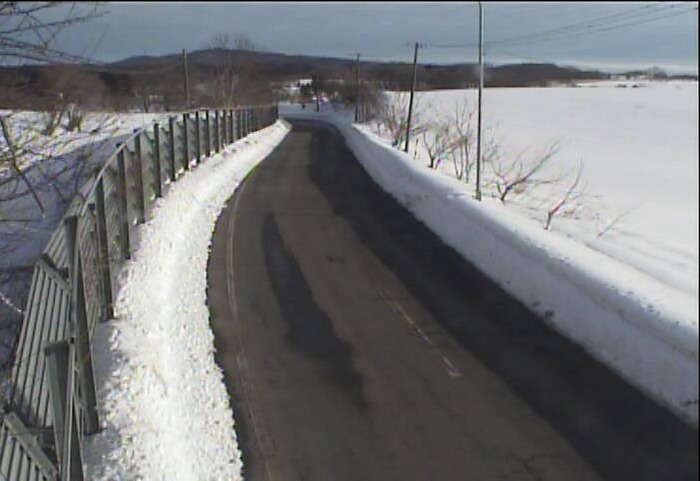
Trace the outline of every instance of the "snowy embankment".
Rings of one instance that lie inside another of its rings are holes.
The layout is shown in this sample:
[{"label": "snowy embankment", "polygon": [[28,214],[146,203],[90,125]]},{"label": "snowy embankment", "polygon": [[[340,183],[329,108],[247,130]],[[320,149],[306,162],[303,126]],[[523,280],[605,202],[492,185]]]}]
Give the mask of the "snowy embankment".
[{"label": "snowy embankment", "polygon": [[690,423],[698,425],[698,344],[697,313],[688,309],[683,295],[674,289],[567,237],[552,234],[518,213],[493,203],[475,201],[462,183],[411,161],[406,154],[390,147],[385,140],[333,113],[316,114],[289,110],[284,116],[291,118],[313,118],[325,120],[340,130],[351,149],[373,179],[440,237],[481,271],[543,318],[555,329],[582,346],[592,355],[618,372],[632,383]]},{"label": "snowy embankment", "polygon": [[[569,202],[570,214],[559,213],[554,219],[550,230],[571,238],[685,294],[688,308],[698,312],[698,83],[689,81],[602,81],[581,84],[580,88],[568,87],[487,89],[484,95],[484,139],[496,141],[504,164],[519,156],[529,160],[551,145],[558,144],[559,149],[539,177],[546,179],[569,173],[561,182],[534,186],[507,199],[510,208],[542,225],[547,211],[568,187],[580,163],[583,167],[578,198]],[[454,118],[456,106],[466,105],[472,113],[476,107],[476,92],[472,90],[418,92],[416,96],[418,122],[428,126],[431,134],[444,118]],[[494,163],[487,162],[481,170],[485,201],[496,202]],[[428,156],[421,141],[417,152],[412,142],[411,153],[424,166],[428,166]],[[442,174],[455,177],[455,169],[451,159],[445,158],[437,168]],[[474,168],[467,180],[466,189],[473,189]]]},{"label": "snowy embankment", "polygon": [[209,312],[206,301],[207,267],[210,240],[219,213],[242,179],[281,142],[289,130],[281,121],[230,146],[221,154],[209,159],[179,180],[162,199],[157,200],[149,220],[140,227],[140,244],[121,274],[121,285],[115,308],[115,319],[98,326],[93,348],[98,389],[99,410],[104,430],[86,443],[86,470],[89,479],[146,479],[150,480],[241,479],[241,462],[230,404],[220,369],[215,363],[213,336],[209,326]]}]

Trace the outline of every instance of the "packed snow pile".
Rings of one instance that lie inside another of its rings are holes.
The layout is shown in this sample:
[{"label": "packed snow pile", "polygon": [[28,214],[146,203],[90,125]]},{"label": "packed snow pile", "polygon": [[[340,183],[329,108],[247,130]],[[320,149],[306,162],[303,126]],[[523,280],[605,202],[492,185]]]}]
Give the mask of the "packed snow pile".
[{"label": "packed snow pile", "polygon": [[209,312],[206,301],[207,265],[211,236],[219,213],[242,179],[283,140],[289,129],[282,123],[278,122],[233,144],[222,153],[207,160],[172,186],[164,198],[157,200],[149,220],[140,227],[140,244],[122,272],[120,291],[115,306],[115,319],[98,326],[93,347],[98,393],[99,410],[104,427],[102,432],[87,441],[86,470],[88,479],[146,479],[150,480],[241,479],[241,462],[231,409],[222,374],[214,359],[214,338],[209,326]]},{"label": "packed snow pile", "polygon": [[610,366],[635,385],[688,421],[697,425],[698,413],[698,336],[697,297],[694,305],[683,292],[566,236],[547,231],[526,216],[497,202],[476,202],[464,183],[426,167],[406,154],[390,146],[387,140],[373,134],[367,126],[352,125],[347,117],[330,112],[317,114],[288,109],[282,113],[289,118],[315,118],[327,121],[341,131],[351,149],[373,179],[440,237],[481,271],[539,315],[555,329],[584,347],[590,354]]}]

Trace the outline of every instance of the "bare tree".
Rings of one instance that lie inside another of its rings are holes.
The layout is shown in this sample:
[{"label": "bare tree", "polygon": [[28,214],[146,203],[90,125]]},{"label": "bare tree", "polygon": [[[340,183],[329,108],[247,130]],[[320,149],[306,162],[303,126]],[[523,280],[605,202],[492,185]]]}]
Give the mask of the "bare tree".
[{"label": "bare tree", "polygon": [[584,189],[578,189],[583,169],[583,163],[581,162],[573,180],[564,194],[547,209],[544,225],[545,230],[549,230],[554,219],[558,215],[567,217],[573,215],[581,206],[580,200]]},{"label": "bare tree", "polygon": [[548,177],[543,177],[542,173],[559,149],[556,143],[549,146],[542,152],[527,161],[521,153],[514,158],[503,159],[500,155],[495,155],[490,162],[495,179],[495,187],[501,202],[505,204],[509,196],[521,194],[534,187],[557,182],[560,178]]},{"label": "bare tree", "polygon": [[421,142],[428,155],[429,159],[428,167],[432,169],[437,169],[444,158],[451,150],[453,145],[451,141],[449,127],[441,124],[436,131],[428,132],[424,132],[421,138]]},{"label": "bare tree", "polygon": [[[386,129],[390,137],[392,146],[396,147],[402,145],[405,140],[407,132],[407,114],[408,110],[409,96],[407,92],[397,92],[393,93],[384,93],[378,127]],[[413,112],[413,117],[411,127],[411,137],[416,137],[422,134],[427,129],[422,119],[422,106],[419,97],[414,99]]]},{"label": "bare tree", "polygon": [[474,112],[470,111],[466,102],[458,102],[455,107],[452,117],[444,117],[443,121],[449,125],[450,139],[448,152],[453,164],[455,175],[458,180],[464,179],[468,184],[473,161],[476,138],[473,124]]},{"label": "bare tree", "polygon": [[0,64],[15,64],[25,62],[50,63],[60,61],[66,62],[85,61],[83,57],[65,52],[55,46],[56,35],[69,26],[95,18],[103,14],[102,6],[97,3],[90,4],[50,2],[0,2]]},{"label": "bare tree", "polygon": [[[61,91],[47,92],[38,87],[25,75],[15,75],[9,82],[4,75],[0,90],[3,98],[8,101],[20,100],[35,110],[44,111],[44,115],[27,115],[5,110],[0,117],[0,256],[3,260],[0,271],[0,329],[7,331],[8,336],[0,336],[0,340],[14,339],[31,278],[32,267],[10,263],[13,248],[25,247],[29,237],[35,239],[37,235],[46,236],[48,220],[46,215],[49,210],[55,211],[57,207],[42,199],[43,177],[39,168],[50,156],[44,154],[46,145],[56,145],[57,139],[43,133],[53,134],[67,115],[69,128],[80,129],[82,113],[71,107],[67,91],[62,97]],[[35,72],[58,63],[85,62],[87,58],[63,51],[56,46],[55,39],[60,32],[71,26],[102,15],[102,6],[97,3],[88,4],[49,2],[0,2],[0,66],[11,72],[13,68],[28,63]],[[39,219],[23,215],[31,209],[40,213]],[[0,357],[5,357],[9,350],[4,345],[0,347]]]},{"label": "bare tree", "polygon": [[596,238],[600,239],[613,229],[625,218],[639,207],[641,205],[635,205],[621,211],[617,214],[600,229],[599,229],[597,233]]},{"label": "bare tree", "polygon": [[205,44],[205,48],[217,50],[222,59],[221,63],[214,68],[210,97],[215,105],[231,108],[235,106],[246,77],[251,75],[253,66],[251,62],[241,56],[239,52],[252,52],[258,50],[255,42],[246,34],[217,33]]},{"label": "bare tree", "polygon": [[13,170],[26,186],[30,192],[37,205],[40,209],[43,217],[46,212],[44,206],[39,197],[34,187],[23,170],[20,164],[20,156],[16,147],[13,134],[11,130],[6,116],[0,115],[0,125],[3,137],[6,145],[5,149],[0,150],[0,167],[7,164]]}]

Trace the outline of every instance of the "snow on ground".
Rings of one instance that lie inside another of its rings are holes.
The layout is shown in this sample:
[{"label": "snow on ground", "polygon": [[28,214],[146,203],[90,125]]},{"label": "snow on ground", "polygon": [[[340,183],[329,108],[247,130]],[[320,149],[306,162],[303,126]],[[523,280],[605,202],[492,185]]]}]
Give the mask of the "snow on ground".
[{"label": "snow on ground", "polygon": [[[555,329],[582,346],[592,355],[620,373],[625,378],[692,424],[698,425],[698,335],[697,300],[676,287],[570,237],[545,230],[520,210],[492,201],[477,202],[472,197],[471,189],[453,177],[436,172],[389,145],[388,141],[373,134],[368,126],[352,126],[348,118],[329,111],[318,114],[289,107],[281,110],[285,117],[313,117],[326,120],[338,128],[365,169],[380,185],[465,258],[540,316]],[[550,105],[549,114],[540,112],[531,114],[535,120],[529,131],[530,135],[557,121],[551,118],[548,125],[536,122],[555,115]],[[508,98],[527,97],[527,92],[503,91],[505,104],[514,107],[515,101],[507,102]],[[621,156],[623,143],[613,141],[612,152]],[[555,89],[540,96],[545,98],[552,95],[563,101]],[[549,137],[546,132],[538,132],[530,141]],[[698,207],[682,205],[673,207],[687,212]],[[629,145],[636,155],[645,150],[636,145]],[[628,172],[625,168],[613,167],[608,172]],[[523,139],[527,134],[514,133],[514,141]],[[608,133],[602,139],[625,129],[621,127]],[[495,110],[496,101],[491,98],[491,113]],[[697,218],[685,218],[684,222],[697,222]],[[697,175],[694,191],[697,197]],[[687,227],[673,226],[679,231]]]},{"label": "snow on ground", "polygon": [[[44,135],[43,131],[46,121],[46,113],[31,111],[22,111],[0,110],[0,115],[6,118],[8,126],[12,134],[16,148],[20,150],[20,164],[23,169],[27,169],[50,158],[64,155],[88,144],[92,144],[111,139],[116,136],[131,133],[134,129],[149,125],[158,119],[167,118],[167,114],[157,113],[127,113],[93,112],[85,114],[80,131],[76,130],[71,132],[66,129],[67,119],[64,119],[51,135]],[[0,165],[0,179],[4,178],[10,168],[6,165]],[[7,147],[4,136],[0,136],[0,152],[4,151]]]},{"label": "snow on ground", "polygon": [[[158,119],[165,118],[166,114],[119,113],[87,113],[81,131],[68,132],[65,128],[66,120],[50,135],[43,135],[44,114],[37,112],[0,110],[6,120],[19,155],[18,161],[45,208],[44,214],[20,177],[2,161],[0,167],[0,365],[5,364],[15,336],[28,290],[33,265],[61,220],[74,196],[99,168],[113,150],[116,143],[132,133],[134,129],[149,125]],[[8,145],[0,134],[0,157],[5,157]]]},{"label": "snow on ground", "polygon": [[209,324],[209,311],[206,303],[207,265],[211,236],[219,213],[242,179],[283,140],[289,128],[278,122],[260,132],[254,133],[201,164],[172,186],[164,198],[157,201],[148,221],[140,227],[140,244],[122,272],[120,291],[116,303],[116,319],[97,326],[94,348],[99,410],[105,430],[88,441],[85,460],[88,480],[133,479],[164,480],[224,479],[233,481],[241,479],[241,462],[230,405],[220,369],[215,363],[213,337]]},{"label": "snow on ground", "polygon": [[[484,118],[486,135],[498,140],[503,157],[513,157],[522,152],[531,157],[557,141],[560,148],[549,169],[551,174],[570,173],[571,180],[579,162],[583,163],[581,186],[587,186],[576,216],[555,218],[552,229],[660,281],[685,295],[689,310],[698,310],[698,82],[603,81],[582,83],[580,87],[486,89],[484,96]],[[418,93],[417,100],[424,110],[423,121],[433,125],[440,115],[451,115],[456,105],[466,101],[473,110],[476,104],[476,92],[463,90]],[[547,204],[545,200],[554,190],[565,191],[569,184],[564,181],[556,186],[544,186],[539,193],[512,197],[511,207],[542,225]],[[484,165],[485,194],[494,194],[492,169]],[[439,170],[446,175],[455,176],[451,161],[444,161]],[[420,149],[419,159],[425,166],[429,162],[424,149]]]}]

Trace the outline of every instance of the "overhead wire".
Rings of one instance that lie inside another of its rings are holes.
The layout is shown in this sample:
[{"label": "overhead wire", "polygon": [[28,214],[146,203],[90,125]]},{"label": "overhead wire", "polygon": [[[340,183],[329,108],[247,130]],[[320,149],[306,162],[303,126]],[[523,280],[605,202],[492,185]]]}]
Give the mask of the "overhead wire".
[{"label": "overhead wire", "polygon": [[562,38],[586,32],[592,33],[599,29],[614,29],[636,24],[637,20],[643,23],[659,20],[668,16],[666,15],[654,15],[680,7],[689,6],[682,4],[649,4],[642,7],[639,7],[614,14],[571,24],[552,29],[506,38],[491,40],[487,43],[494,45],[523,44]]}]

